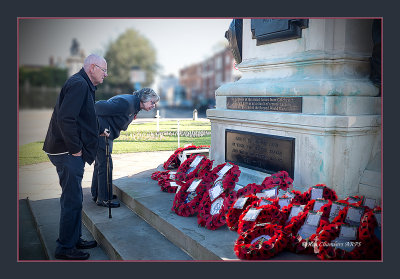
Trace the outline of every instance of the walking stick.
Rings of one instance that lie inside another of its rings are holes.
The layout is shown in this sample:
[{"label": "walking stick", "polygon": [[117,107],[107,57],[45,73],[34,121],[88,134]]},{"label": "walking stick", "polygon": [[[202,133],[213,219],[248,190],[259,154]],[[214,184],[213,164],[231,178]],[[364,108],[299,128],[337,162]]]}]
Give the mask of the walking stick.
[{"label": "walking stick", "polygon": [[106,151],[107,169],[107,179],[108,197],[108,202],[109,214],[109,218],[112,218],[111,211],[111,206],[110,193],[112,193],[111,184],[109,180],[110,180],[109,175],[110,168],[109,161],[110,156],[109,149],[109,143],[108,138],[109,137],[105,136],[106,146]]}]

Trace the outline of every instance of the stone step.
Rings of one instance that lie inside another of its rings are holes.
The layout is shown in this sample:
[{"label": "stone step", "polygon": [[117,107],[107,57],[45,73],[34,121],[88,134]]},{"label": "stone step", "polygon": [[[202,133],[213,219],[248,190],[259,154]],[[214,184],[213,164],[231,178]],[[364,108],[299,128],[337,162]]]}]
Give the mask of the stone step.
[{"label": "stone step", "polygon": [[[56,241],[58,237],[59,227],[60,206],[59,202],[59,198],[48,198],[50,199],[32,200],[28,199],[28,203],[33,216],[35,225],[39,235],[41,241],[45,251],[46,257],[49,260],[57,260],[54,256],[54,252],[57,246]],[[89,260],[108,260],[110,259],[100,246],[90,249],[84,251],[91,253]],[[94,238],[89,231],[85,226],[82,226],[82,237],[85,239],[91,240]]]},{"label": "stone step", "polygon": [[111,208],[111,218],[109,218],[109,208],[97,206],[91,199],[90,189],[84,187],[83,222],[103,249],[104,249],[111,260],[123,260],[134,261],[138,260],[153,261],[163,260],[178,261],[192,261],[191,257],[173,244],[161,234],[130,210],[123,202],[119,208]]},{"label": "stone step", "polygon": [[[236,261],[238,260],[234,252],[234,244],[238,237],[237,232],[231,231],[225,226],[213,231],[198,226],[196,216],[188,217],[181,217],[171,210],[174,194],[170,193],[162,192],[158,183],[149,177],[156,169],[141,172],[134,175],[120,178],[113,181],[114,191],[122,202],[134,212],[168,239],[175,245],[185,251],[195,260],[213,261],[216,260],[229,260]],[[319,260],[315,255],[299,255],[287,251],[283,251],[271,260]],[[106,214],[108,209],[104,208],[102,214],[107,218]],[[123,240],[119,240],[127,243],[127,239]],[[113,212],[119,211],[115,208]]]}]

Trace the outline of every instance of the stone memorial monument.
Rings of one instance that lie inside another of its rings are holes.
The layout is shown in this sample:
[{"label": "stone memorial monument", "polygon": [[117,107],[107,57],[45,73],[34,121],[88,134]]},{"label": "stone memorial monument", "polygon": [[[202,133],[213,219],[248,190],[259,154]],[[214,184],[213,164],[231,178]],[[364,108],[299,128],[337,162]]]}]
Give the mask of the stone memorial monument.
[{"label": "stone memorial monument", "polygon": [[72,44],[70,48],[70,56],[66,59],[66,63],[68,70],[68,76],[71,76],[76,73],[83,67],[83,63],[85,58],[85,54],[83,50],[80,49],[80,46],[78,41],[74,38],[72,41]]},{"label": "stone memorial monument", "polygon": [[381,102],[380,91],[370,80],[370,59],[373,47],[372,36],[372,19],[234,19],[226,35],[242,76],[241,80],[223,85],[216,90],[216,108],[207,110],[207,116],[211,123],[211,144],[210,157],[218,164],[228,161],[239,165],[242,173],[239,182],[243,187],[249,183],[260,183],[269,174],[285,169],[294,180],[293,187],[301,192],[317,184],[325,184],[336,191],[340,199],[357,194],[381,200]]}]

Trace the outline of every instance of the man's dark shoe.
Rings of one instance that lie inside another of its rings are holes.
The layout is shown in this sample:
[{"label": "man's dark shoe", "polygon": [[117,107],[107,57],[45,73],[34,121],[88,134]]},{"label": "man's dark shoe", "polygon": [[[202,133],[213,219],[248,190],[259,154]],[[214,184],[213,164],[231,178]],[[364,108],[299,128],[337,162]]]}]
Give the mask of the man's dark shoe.
[{"label": "man's dark shoe", "polygon": [[86,260],[89,258],[90,254],[86,252],[81,251],[74,248],[70,249],[67,249],[62,252],[54,254],[56,259],[71,260]]},{"label": "man's dark shoe", "polygon": [[80,239],[76,246],[77,249],[88,249],[93,248],[97,246],[97,242],[95,240],[91,241],[87,241],[82,239]]},{"label": "man's dark shoe", "polygon": [[[109,202],[107,201],[103,201],[97,200],[96,204],[99,206],[109,207]],[[115,208],[120,207],[120,203],[117,201],[110,201],[110,206],[111,208]]]}]

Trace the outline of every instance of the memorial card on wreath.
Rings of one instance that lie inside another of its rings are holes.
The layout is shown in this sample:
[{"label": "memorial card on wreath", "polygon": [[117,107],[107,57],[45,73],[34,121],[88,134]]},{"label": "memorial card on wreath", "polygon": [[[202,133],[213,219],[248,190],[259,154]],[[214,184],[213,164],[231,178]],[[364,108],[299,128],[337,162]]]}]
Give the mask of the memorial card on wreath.
[{"label": "memorial card on wreath", "polygon": [[261,202],[260,202],[259,206],[265,205],[269,205],[274,204],[270,201],[265,199],[266,198],[261,198]]},{"label": "memorial card on wreath", "polygon": [[226,163],[226,164],[222,169],[218,171],[217,175],[220,179],[221,178],[234,166],[228,163]]},{"label": "memorial card on wreath", "polygon": [[308,239],[313,234],[315,234],[319,224],[321,218],[321,214],[317,214],[319,213],[313,211],[309,211],[304,224],[303,225],[300,229],[298,233],[303,239]]},{"label": "memorial card on wreath", "polygon": [[276,198],[277,196],[278,186],[275,186],[275,187],[261,191],[265,194],[265,197],[270,198]]},{"label": "memorial card on wreath", "polygon": [[262,209],[260,209],[250,208],[243,218],[244,221],[255,221]]},{"label": "memorial card on wreath", "polygon": [[310,200],[322,199],[323,197],[323,187],[317,186],[313,186],[311,190],[311,196]]},{"label": "memorial card on wreath", "polygon": [[364,212],[364,208],[350,205],[348,209],[347,214],[345,219],[345,223],[356,226],[359,226],[362,216]]},{"label": "memorial card on wreath", "polygon": [[187,190],[187,192],[191,192],[195,191],[198,186],[201,182],[201,179],[194,179],[191,184]]},{"label": "memorial card on wreath", "polygon": [[356,246],[355,239],[356,241],[358,228],[357,226],[351,226],[344,224],[341,227],[339,236],[331,242],[334,243],[336,248],[339,248],[349,252],[353,250]]},{"label": "memorial card on wreath", "polygon": [[317,211],[321,209],[320,208],[324,205],[328,203],[328,201],[323,199],[316,199],[314,204],[313,211]]},{"label": "memorial card on wreath", "polygon": [[239,209],[243,209],[243,207],[246,202],[248,198],[249,197],[239,197],[236,201],[234,205],[233,204],[233,208]]},{"label": "memorial card on wreath", "polygon": [[290,204],[291,200],[290,198],[280,198],[278,202],[278,203],[280,207],[281,210],[284,207],[288,206]]},{"label": "memorial card on wreath", "polygon": [[287,221],[287,223],[290,222],[290,221],[293,217],[298,216],[299,213],[303,212],[303,208],[299,205],[293,205],[288,218]]},{"label": "memorial card on wreath", "polygon": [[198,165],[204,158],[205,157],[201,156],[198,155],[192,162],[190,165],[190,167],[197,167]]},{"label": "memorial card on wreath", "polygon": [[363,203],[363,205],[369,207],[370,209],[374,209],[376,205],[376,200],[371,198],[364,198]]},{"label": "memorial card on wreath", "polygon": [[334,218],[338,216],[340,210],[341,210],[348,205],[338,202],[332,202],[332,205],[329,216],[329,222],[332,222]]},{"label": "memorial card on wreath", "polygon": [[214,185],[209,191],[209,196],[211,201],[212,201],[216,198],[221,194],[222,194],[224,190],[223,187],[222,180],[218,180],[216,181],[215,181]]},{"label": "memorial card on wreath", "polygon": [[176,175],[176,172],[172,172],[172,171],[168,173],[169,177],[169,179],[174,180]]}]

